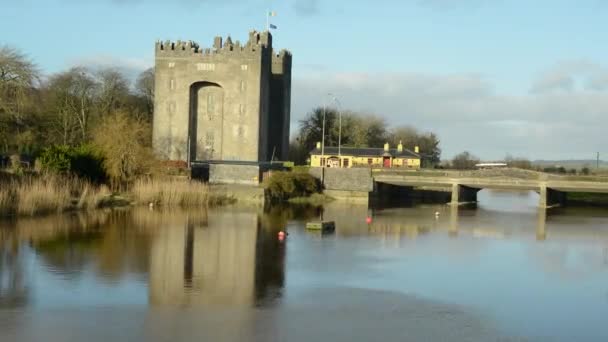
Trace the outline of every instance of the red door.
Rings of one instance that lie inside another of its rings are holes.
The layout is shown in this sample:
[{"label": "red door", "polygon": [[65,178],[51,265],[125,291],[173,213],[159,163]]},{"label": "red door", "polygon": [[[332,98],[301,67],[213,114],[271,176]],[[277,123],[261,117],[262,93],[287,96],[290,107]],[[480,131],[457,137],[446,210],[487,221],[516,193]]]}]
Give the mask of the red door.
[{"label": "red door", "polygon": [[386,168],[390,168],[391,166],[391,162],[390,157],[384,157],[383,162],[383,167]]}]

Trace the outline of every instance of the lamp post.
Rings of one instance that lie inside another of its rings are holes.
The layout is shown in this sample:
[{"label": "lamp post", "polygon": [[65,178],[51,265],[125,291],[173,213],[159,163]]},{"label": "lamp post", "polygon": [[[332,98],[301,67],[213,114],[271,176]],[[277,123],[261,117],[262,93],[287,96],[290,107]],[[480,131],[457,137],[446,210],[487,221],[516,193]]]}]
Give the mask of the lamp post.
[{"label": "lamp post", "polygon": [[340,163],[340,167],[342,167],[341,148],[341,140],[342,122],[341,103],[336,96],[330,93],[328,95],[332,96],[333,100],[337,105],[337,109],[339,117],[339,121],[338,150],[339,161]]},{"label": "lamp post", "polygon": [[324,169],[326,163],[325,162],[324,150],[325,146],[325,131],[326,111],[326,102],[324,99],[323,110],[322,129],[322,134],[321,153],[321,165]]}]

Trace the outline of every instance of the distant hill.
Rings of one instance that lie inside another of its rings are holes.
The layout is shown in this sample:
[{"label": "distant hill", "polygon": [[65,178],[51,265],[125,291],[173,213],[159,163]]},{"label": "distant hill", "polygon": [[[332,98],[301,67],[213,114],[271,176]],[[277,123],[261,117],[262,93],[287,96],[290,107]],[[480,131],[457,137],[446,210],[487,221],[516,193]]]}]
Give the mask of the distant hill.
[{"label": "distant hill", "polygon": [[[538,160],[532,161],[533,166],[546,167],[563,167],[567,169],[572,169],[570,168],[579,169],[584,167],[595,168],[597,161],[589,159],[590,160]],[[608,168],[608,161],[600,160],[599,164],[600,168]]]}]

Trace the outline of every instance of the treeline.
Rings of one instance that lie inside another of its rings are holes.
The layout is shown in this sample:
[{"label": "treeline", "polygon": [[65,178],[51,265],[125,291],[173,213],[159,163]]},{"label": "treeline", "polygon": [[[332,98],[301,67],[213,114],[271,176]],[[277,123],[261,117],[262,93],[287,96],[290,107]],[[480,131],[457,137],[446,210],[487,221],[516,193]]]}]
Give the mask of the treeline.
[{"label": "treeline", "polygon": [[91,142],[95,131],[110,116],[120,112],[142,122],[150,122],[153,111],[154,74],[152,69],[143,72],[134,82],[116,68],[101,68],[75,67],[49,76],[43,75],[34,62],[17,50],[6,46],[0,48],[0,154],[9,155],[17,154],[29,156],[38,156],[46,146],[54,145],[77,146]]},{"label": "treeline", "polygon": [[[585,166],[579,169],[572,168],[568,169],[562,166],[556,166],[542,167],[534,164],[528,159],[521,157],[514,157],[508,153],[503,161],[499,161],[507,165],[507,167],[542,172],[560,174],[569,174],[574,175],[578,174],[583,175],[587,175],[591,174],[590,168]],[[467,151],[455,155],[451,160],[444,161],[437,167],[444,169],[469,170],[476,169],[476,165],[481,162],[479,158]]]},{"label": "treeline", "polygon": [[323,134],[323,116],[325,116],[325,146],[338,146],[340,135],[340,115],[341,117],[341,137],[340,142],[343,147],[382,147],[387,142],[394,148],[401,142],[406,149],[414,150],[415,146],[419,146],[422,159],[423,167],[433,167],[439,163],[441,155],[440,142],[436,134],[429,132],[421,132],[411,126],[402,126],[390,127],[384,119],[375,115],[350,111],[339,111],[335,108],[328,108],[318,107],[309,112],[304,119],[300,120],[298,130],[290,144],[290,160],[302,165],[306,163],[310,153],[315,147],[317,142],[321,142]]},{"label": "treeline", "polygon": [[75,67],[48,76],[42,74],[33,61],[19,51],[9,47],[0,47],[0,166],[9,167],[18,172],[23,166],[82,177],[98,183],[110,181],[111,185],[121,187],[131,182],[138,176],[149,172],[154,160],[151,149],[151,121],[153,113],[154,73],[152,69],[146,70],[133,81],[118,69],[108,68]]}]

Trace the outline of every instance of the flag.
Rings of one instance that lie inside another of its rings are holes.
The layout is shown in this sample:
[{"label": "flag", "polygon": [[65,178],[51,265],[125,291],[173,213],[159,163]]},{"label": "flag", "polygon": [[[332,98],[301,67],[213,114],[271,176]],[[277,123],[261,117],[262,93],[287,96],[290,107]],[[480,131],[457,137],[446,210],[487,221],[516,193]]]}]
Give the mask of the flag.
[{"label": "flag", "polygon": [[276,16],[276,12],[275,11],[271,11],[267,14],[269,15],[267,16],[274,17]]},{"label": "flag", "polygon": [[277,27],[277,26],[273,24],[269,24],[269,28],[271,29],[275,29],[276,31]]}]

